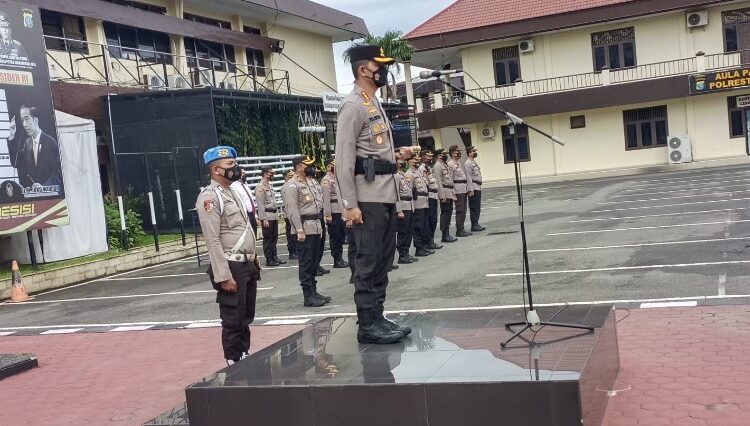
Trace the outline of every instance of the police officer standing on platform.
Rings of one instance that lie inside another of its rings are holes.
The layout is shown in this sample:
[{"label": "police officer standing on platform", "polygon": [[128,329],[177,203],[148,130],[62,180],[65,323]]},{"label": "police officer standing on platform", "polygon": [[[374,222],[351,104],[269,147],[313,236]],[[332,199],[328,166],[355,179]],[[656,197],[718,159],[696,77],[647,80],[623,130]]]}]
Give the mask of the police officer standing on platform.
[{"label": "police officer standing on platform", "polygon": [[470,187],[469,207],[471,226],[471,231],[475,232],[484,231],[486,228],[478,224],[481,210],[481,195],[482,177],[480,168],[476,161],[478,154],[476,147],[471,146],[467,148],[467,154],[468,158],[464,164],[464,168]]},{"label": "police officer standing on platform", "polygon": [[[297,243],[296,234],[292,230],[291,222],[289,220],[288,216],[285,211],[285,232],[287,240],[287,250],[289,254],[288,258],[291,260],[295,260],[298,259],[297,248]],[[290,170],[284,175],[285,183],[296,176],[294,170]],[[281,195],[283,203],[286,184],[280,190]]]},{"label": "police officer standing on platform", "polygon": [[[400,326],[387,320],[383,314],[388,282],[388,272],[392,265],[395,252],[398,190],[394,175],[397,171],[391,124],[375,94],[378,88],[387,85],[387,66],[393,63],[394,59],[386,57],[379,47],[372,45],[364,45],[351,47],[348,52],[355,80],[353,91],[345,98],[339,109],[336,140],[336,176],[340,189],[340,197],[345,209],[345,217],[353,223],[353,235],[358,252],[355,261],[354,286],[359,328],[357,336],[359,343],[394,344],[412,331],[408,328]],[[409,148],[402,148],[398,156],[407,157],[412,153]]]},{"label": "police officer standing on platform", "polygon": [[465,222],[467,207],[467,198],[470,194],[467,178],[463,166],[460,161],[461,155],[461,151],[457,145],[452,145],[449,149],[451,159],[447,164],[453,178],[455,199],[456,215],[456,237],[466,237],[473,234],[465,230]]},{"label": "police officer standing on platform", "polygon": [[437,229],[439,200],[438,191],[437,180],[433,171],[432,166],[434,158],[434,153],[430,150],[425,150],[421,155],[422,163],[419,168],[420,173],[425,177],[427,183],[428,195],[427,225],[425,230],[427,233],[428,243],[427,247],[431,250],[441,249],[443,246],[434,242],[434,235]]},{"label": "police officer standing on platform", "polygon": [[442,148],[436,151],[437,160],[433,170],[436,179],[438,190],[438,194],[440,202],[440,229],[442,233],[441,242],[446,242],[451,243],[458,240],[450,235],[450,226],[453,209],[453,205],[455,198],[453,178],[453,174],[446,163],[447,156]]},{"label": "police officer standing on platform", "polygon": [[313,169],[314,159],[300,157],[296,157],[292,162],[296,175],[285,184],[284,192],[284,206],[288,217],[296,234],[299,259],[298,275],[303,292],[303,306],[318,307],[330,302],[331,298],[322,295],[317,292],[317,283],[316,279],[320,247],[321,230],[320,214],[314,191],[307,178]]},{"label": "police officer standing on platform", "polygon": [[343,210],[338,198],[339,190],[335,177],[335,160],[328,160],[326,163],[327,171],[326,175],[322,178],[321,183],[323,190],[324,216],[328,229],[331,253],[334,260],[333,268],[344,268],[349,267],[349,264],[343,260],[343,244],[346,233],[345,223],[342,216]]},{"label": "police officer standing on platform", "polygon": [[251,228],[247,212],[238,193],[230,187],[231,183],[241,178],[241,170],[236,161],[236,152],[233,147],[217,146],[206,151],[203,156],[204,162],[208,167],[211,179],[211,184],[204,188],[197,198],[196,207],[208,251],[210,266],[207,272],[213,286],[217,291],[216,300],[219,306],[222,329],[222,343],[224,355],[228,366],[247,356],[250,346],[250,334],[249,325],[253,322],[255,315],[257,288],[257,282],[260,278],[260,269],[255,251],[256,240]]},{"label": "police officer standing on platform", "polygon": [[278,217],[275,192],[272,185],[272,180],[274,176],[274,170],[270,167],[265,167],[261,169],[261,182],[256,186],[255,195],[258,207],[258,217],[262,223],[263,246],[264,254],[266,258],[266,266],[273,267],[287,263],[278,258],[277,252],[278,232]]}]

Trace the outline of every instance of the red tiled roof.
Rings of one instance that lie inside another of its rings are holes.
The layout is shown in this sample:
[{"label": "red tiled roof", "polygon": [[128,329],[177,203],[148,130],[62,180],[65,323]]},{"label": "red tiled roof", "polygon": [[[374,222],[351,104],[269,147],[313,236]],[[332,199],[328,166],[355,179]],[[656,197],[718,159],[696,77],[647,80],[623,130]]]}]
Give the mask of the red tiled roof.
[{"label": "red tiled roof", "polygon": [[404,36],[407,39],[416,38],[450,32],[520,21],[547,16],[579,11],[629,2],[637,0],[503,0],[458,0]]}]

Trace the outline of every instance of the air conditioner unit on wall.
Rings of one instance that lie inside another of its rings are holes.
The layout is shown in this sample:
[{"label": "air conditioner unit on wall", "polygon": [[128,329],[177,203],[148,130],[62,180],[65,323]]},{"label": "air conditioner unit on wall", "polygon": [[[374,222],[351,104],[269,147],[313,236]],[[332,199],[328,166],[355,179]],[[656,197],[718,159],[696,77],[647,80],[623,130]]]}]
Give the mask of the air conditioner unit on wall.
[{"label": "air conditioner unit on wall", "polygon": [[668,136],[668,146],[669,164],[675,164],[688,163],[693,161],[691,141],[688,136]]},{"label": "air conditioner unit on wall", "polygon": [[181,75],[168,75],[169,89],[180,89],[189,88],[190,86],[189,82]]},{"label": "air conditioner unit on wall", "polygon": [[482,128],[481,133],[483,138],[488,138],[486,139],[492,138],[496,135],[495,134],[494,128],[490,127],[484,127],[486,128]]},{"label": "air conditioner unit on wall", "polygon": [[523,53],[529,53],[533,52],[535,48],[534,41],[533,39],[527,39],[529,40],[524,40],[519,43],[518,47],[520,52]]},{"label": "air conditioner unit on wall", "polygon": [[165,88],[166,84],[162,76],[151,74],[145,73],[142,75],[144,87],[145,86],[150,89],[160,89]]},{"label": "air conditioner unit on wall", "polygon": [[686,16],[687,24],[687,28],[693,28],[705,26],[709,24],[708,11],[696,11],[694,12],[688,12]]},{"label": "air conditioner unit on wall", "polygon": [[210,69],[204,68],[206,69],[195,69],[191,74],[192,79],[194,87],[203,87],[212,86],[211,81],[212,83],[212,74]]}]

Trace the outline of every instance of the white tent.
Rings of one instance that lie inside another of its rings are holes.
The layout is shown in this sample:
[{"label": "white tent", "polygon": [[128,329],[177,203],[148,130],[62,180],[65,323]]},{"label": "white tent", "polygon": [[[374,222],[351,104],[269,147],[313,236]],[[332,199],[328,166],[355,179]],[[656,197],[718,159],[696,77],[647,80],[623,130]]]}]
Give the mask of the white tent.
[{"label": "white tent", "polygon": [[[108,251],[107,237],[97,151],[97,142],[94,122],[59,111],[55,111],[64,180],[65,195],[67,200],[70,224],[66,226],[44,229],[42,233],[44,244],[44,258],[42,254],[37,233],[33,230],[37,261],[58,261]],[[0,239],[0,260],[16,259],[23,263],[30,263],[28,244],[26,232]]]}]

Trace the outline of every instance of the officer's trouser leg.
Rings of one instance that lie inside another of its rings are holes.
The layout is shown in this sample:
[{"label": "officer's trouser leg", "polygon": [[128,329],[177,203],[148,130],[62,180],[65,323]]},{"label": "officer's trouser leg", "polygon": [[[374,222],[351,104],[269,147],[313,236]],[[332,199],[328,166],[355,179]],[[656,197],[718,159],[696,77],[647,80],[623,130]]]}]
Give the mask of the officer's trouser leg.
[{"label": "officer's trouser leg", "polygon": [[320,234],[313,234],[307,235],[305,241],[298,241],[299,266],[298,271],[299,278],[304,297],[310,297],[314,292],[316,287],[317,259],[319,248]]},{"label": "officer's trouser leg", "polygon": [[[225,359],[236,360],[240,358],[243,352],[248,352],[250,347],[250,334],[249,325],[254,321],[257,291],[257,282],[254,278],[256,271],[252,262],[243,263],[237,262],[228,262],[232,276],[237,284],[237,293],[229,293],[218,289],[217,298],[219,306],[222,329],[222,344]],[[209,268],[209,276],[215,288],[219,286],[213,280],[213,271]]]},{"label": "officer's trouser leg", "polygon": [[292,232],[291,224],[289,220],[285,218],[286,226],[287,247],[289,255],[297,254],[297,239],[296,234]]},{"label": "officer's trouser leg", "polygon": [[456,227],[457,231],[464,230],[465,225],[466,211],[466,203],[467,193],[461,194],[456,194],[456,199],[455,203],[456,209]]},{"label": "officer's trouser leg", "polygon": [[255,215],[249,212],[248,213],[248,219],[249,217],[251,227],[253,231],[253,233],[256,237],[257,239],[257,225],[258,227],[257,221]]},{"label": "officer's trouser leg", "polygon": [[345,228],[348,236],[348,249],[347,253],[348,257],[347,259],[351,271],[351,275],[354,276],[356,272],[355,265],[355,261],[357,254],[357,248],[354,236],[353,228]]},{"label": "officer's trouser leg", "polygon": [[332,213],[332,220],[328,227],[331,255],[335,261],[340,259],[343,260],[343,243],[346,230],[345,229],[345,224],[342,218],[342,213]]},{"label": "officer's trouser leg", "polygon": [[277,250],[276,250],[278,239],[278,220],[269,220],[269,227],[262,227],[263,243],[263,249],[266,260],[266,262],[271,261],[275,259],[277,255]]},{"label": "officer's trouser leg", "polygon": [[415,248],[418,250],[425,248],[429,242],[425,237],[426,233],[425,229],[427,226],[427,209],[421,208],[423,209],[415,209],[413,219],[413,240]]},{"label": "officer's trouser leg", "polygon": [[440,203],[441,214],[440,215],[440,229],[444,235],[449,234],[449,230],[452,216],[453,208],[453,199],[447,199],[444,203]]},{"label": "officer's trouser leg", "polygon": [[428,215],[428,219],[429,225],[427,230],[428,234],[429,242],[434,242],[434,235],[437,229],[438,219],[438,208],[439,200],[430,198],[429,201]]},{"label": "officer's trouser leg", "polygon": [[479,220],[481,208],[481,194],[482,194],[480,190],[474,190],[474,196],[469,198],[470,220],[473,227],[479,226]]},{"label": "officer's trouser leg", "polygon": [[400,257],[408,253],[411,245],[413,234],[413,211],[408,210],[403,212],[405,218],[401,219],[397,219],[397,246]]},{"label": "officer's trouser leg", "polygon": [[322,232],[319,243],[320,247],[317,253],[318,256],[316,265],[320,265],[322,260],[323,253],[325,248],[326,232],[327,225],[323,215],[323,211],[321,211],[320,214],[321,219],[320,220]]},{"label": "officer's trouser leg", "polygon": [[396,241],[396,210],[394,204],[371,203],[359,203],[359,207],[362,212],[364,223],[353,225],[353,231],[357,252],[355,260],[356,268],[354,300],[358,309],[375,309],[382,305],[385,300],[388,281],[387,273],[393,263]]}]

